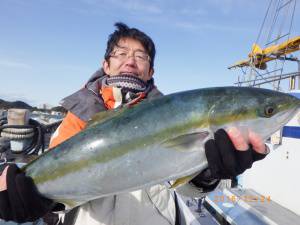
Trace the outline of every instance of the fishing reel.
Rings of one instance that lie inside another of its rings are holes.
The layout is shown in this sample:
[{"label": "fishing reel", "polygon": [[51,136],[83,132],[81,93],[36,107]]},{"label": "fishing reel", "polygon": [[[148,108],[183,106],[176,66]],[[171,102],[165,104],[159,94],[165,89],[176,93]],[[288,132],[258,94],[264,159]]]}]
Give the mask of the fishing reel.
[{"label": "fishing reel", "polygon": [[0,164],[6,164],[10,162],[17,163],[25,163],[32,160],[35,156],[43,153],[48,147],[51,135],[56,129],[59,125],[61,121],[53,123],[47,125],[40,122],[36,119],[31,118],[31,114],[29,110],[23,109],[10,109],[0,117]]}]

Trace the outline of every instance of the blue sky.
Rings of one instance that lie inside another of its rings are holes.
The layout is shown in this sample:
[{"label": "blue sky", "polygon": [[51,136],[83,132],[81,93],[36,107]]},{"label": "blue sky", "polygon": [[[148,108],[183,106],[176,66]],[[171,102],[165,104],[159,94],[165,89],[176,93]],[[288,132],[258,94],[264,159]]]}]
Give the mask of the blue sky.
[{"label": "blue sky", "polygon": [[[237,61],[246,57],[250,50],[252,43],[256,40],[269,0],[151,0],[64,0],[1,0],[0,5],[0,76],[1,80],[0,97],[7,100],[24,100],[29,103],[35,105],[46,103],[57,105],[59,100],[82,87],[91,74],[100,67],[106,46],[107,37],[114,29],[113,23],[120,21],[126,23],[131,27],[135,27],[150,35],[156,44],[157,52],[154,77],[157,85],[165,94],[183,90],[215,86],[223,86],[232,85],[237,79],[238,71],[231,71],[226,68]],[[296,13],[294,21],[293,33],[300,36],[299,17]]]}]

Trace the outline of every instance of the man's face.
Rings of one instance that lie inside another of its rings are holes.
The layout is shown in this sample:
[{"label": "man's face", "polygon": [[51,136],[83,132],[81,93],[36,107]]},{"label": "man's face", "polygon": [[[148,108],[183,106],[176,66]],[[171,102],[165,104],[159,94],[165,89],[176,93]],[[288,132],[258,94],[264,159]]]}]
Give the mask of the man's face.
[{"label": "man's face", "polygon": [[153,76],[154,70],[150,68],[150,58],[148,54],[140,42],[136,40],[129,38],[122,38],[114,48],[108,61],[104,60],[103,65],[104,72],[108,75],[113,76],[123,74],[130,74],[139,78],[146,82]]}]

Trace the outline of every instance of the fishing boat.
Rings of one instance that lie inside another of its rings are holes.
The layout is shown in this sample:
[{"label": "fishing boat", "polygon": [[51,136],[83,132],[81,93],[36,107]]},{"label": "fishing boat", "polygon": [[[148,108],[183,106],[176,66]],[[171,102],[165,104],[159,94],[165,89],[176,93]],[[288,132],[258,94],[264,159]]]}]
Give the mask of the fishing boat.
[{"label": "fishing boat", "polygon": [[[15,163],[21,167],[31,160],[37,155],[41,154],[48,149],[50,138],[53,133],[59,125],[64,117],[64,113],[56,111],[50,111],[46,112],[40,111],[32,111],[28,109],[16,108],[12,108],[0,111],[0,170],[2,171],[7,164],[11,163]],[[45,221],[42,218],[32,223],[30,222],[23,224],[26,225],[44,225]],[[2,221],[0,218],[0,225],[15,225],[18,223]],[[57,215],[53,215],[54,218]]]},{"label": "fishing boat", "polygon": [[[267,140],[267,143],[271,150],[271,152],[264,160],[254,163],[252,167],[243,174],[239,176],[236,183],[223,188],[218,188],[199,202],[190,207],[194,212],[201,212],[193,214],[201,221],[201,215],[205,217],[213,217],[216,223],[210,223],[213,224],[300,224],[300,182],[297,174],[300,169],[300,112],[291,121]],[[239,61],[228,67],[230,69],[239,69],[238,81],[234,85],[241,86],[246,86],[263,88],[267,88],[288,93],[300,98],[300,60],[296,56],[300,49],[300,38],[299,34],[294,35],[292,31],[293,23],[297,0],[284,1],[280,0],[270,1],[270,2],[257,38],[251,50],[246,59]]]}]

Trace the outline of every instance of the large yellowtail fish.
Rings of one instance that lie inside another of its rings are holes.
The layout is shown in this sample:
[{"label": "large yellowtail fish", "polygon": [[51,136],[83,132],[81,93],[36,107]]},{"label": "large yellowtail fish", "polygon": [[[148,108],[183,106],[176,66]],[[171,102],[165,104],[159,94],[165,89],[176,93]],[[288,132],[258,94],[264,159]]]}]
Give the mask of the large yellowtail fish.
[{"label": "large yellowtail fish", "polygon": [[106,196],[134,190],[195,174],[208,166],[203,147],[206,140],[212,137],[213,132],[220,128],[231,126],[246,127],[259,134],[265,139],[280,128],[292,118],[300,105],[300,100],[290,95],[265,89],[241,87],[216,87],[182,92],[164,96],[151,101],[145,101],[133,107],[124,107],[116,111],[103,112],[95,116],[86,129],[38,158],[23,168],[27,175],[32,177],[39,191],[47,197],[64,204],[69,208],[82,204],[90,200]]}]

